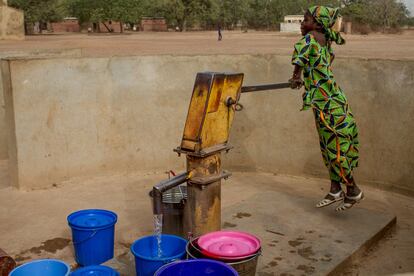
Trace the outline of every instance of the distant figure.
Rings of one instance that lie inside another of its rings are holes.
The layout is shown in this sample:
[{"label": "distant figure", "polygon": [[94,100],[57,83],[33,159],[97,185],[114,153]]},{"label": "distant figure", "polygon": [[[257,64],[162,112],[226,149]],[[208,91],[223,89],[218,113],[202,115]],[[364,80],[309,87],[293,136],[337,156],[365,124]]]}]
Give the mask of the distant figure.
[{"label": "distant figure", "polygon": [[[305,89],[303,96],[303,110],[311,109],[314,113],[323,160],[329,171],[331,183],[330,192],[315,206],[319,208],[327,206],[336,202],[342,202],[335,210],[340,211],[347,210],[363,199],[364,195],[357,185],[353,176],[353,170],[358,166],[359,150],[358,129],[346,96],[334,78],[331,68],[334,57],[333,51],[331,46],[333,42],[341,46],[345,41],[338,32],[332,29],[339,15],[338,9],[321,6],[313,6],[306,11],[301,27],[303,37],[294,47],[294,52],[291,63],[295,66],[293,76],[290,80],[292,87],[299,89],[304,83]],[[346,194],[342,189],[341,184],[346,185]],[[303,71],[304,82],[301,77]]]},{"label": "distant figure", "polygon": [[218,41],[221,41],[222,39],[221,26],[222,25],[218,24],[218,29],[217,27],[218,33]]}]

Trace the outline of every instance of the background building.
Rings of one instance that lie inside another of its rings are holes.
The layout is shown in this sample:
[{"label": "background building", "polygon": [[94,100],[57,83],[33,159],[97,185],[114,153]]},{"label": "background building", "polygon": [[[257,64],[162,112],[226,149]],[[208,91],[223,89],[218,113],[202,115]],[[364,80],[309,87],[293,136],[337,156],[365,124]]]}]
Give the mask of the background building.
[{"label": "background building", "polygon": [[300,26],[304,19],[304,16],[302,15],[286,15],[284,18],[284,22],[280,23],[280,31],[283,32],[300,33]]},{"label": "background building", "polygon": [[80,31],[80,27],[78,19],[75,17],[66,17],[60,22],[55,22],[51,23],[52,30],[55,32],[78,32]]},{"label": "background building", "polygon": [[141,27],[142,31],[167,31],[167,26],[166,21],[164,18],[152,17],[143,17],[141,20]]}]

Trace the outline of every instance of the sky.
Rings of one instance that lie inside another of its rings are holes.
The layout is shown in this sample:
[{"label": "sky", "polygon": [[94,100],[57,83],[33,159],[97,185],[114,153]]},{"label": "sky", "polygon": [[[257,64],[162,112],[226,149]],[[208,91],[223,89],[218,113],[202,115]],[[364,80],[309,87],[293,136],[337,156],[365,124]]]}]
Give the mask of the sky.
[{"label": "sky", "polygon": [[414,17],[414,0],[402,0],[402,3],[403,1],[409,10],[412,17],[413,15]]}]

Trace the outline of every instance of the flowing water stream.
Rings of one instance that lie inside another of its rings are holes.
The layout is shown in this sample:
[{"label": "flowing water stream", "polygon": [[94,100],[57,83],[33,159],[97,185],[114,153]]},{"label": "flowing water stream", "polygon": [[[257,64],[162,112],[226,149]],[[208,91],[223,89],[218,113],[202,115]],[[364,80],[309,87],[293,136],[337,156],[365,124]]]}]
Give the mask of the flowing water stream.
[{"label": "flowing water stream", "polygon": [[161,214],[156,214],[158,215],[154,215],[154,234],[157,240],[157,257],[160,258],[162,257],[161,238],[162,231],[162,227],[163,215]]}]

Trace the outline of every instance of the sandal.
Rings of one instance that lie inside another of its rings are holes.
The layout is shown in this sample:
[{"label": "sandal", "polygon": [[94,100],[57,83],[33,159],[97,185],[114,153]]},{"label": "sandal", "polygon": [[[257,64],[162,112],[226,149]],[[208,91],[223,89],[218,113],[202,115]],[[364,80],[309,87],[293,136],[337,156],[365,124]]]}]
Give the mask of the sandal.
[{"label": "sandal", "polygon": [[320,208],[325,207],[332,204],[333,203],[343,200],[345,195],[343,191],[342,190],[337,193],[328,193],[323,200],[320,201],[316,206],[316,208]]},{"label": "sandal", "polygon": [[336,211],[344,211],[351,208],[352,207],[356,204],[361,202],[364,198],[364,195],[362,191],[356,196],[345,196],[343,203],[336,208]]}]

